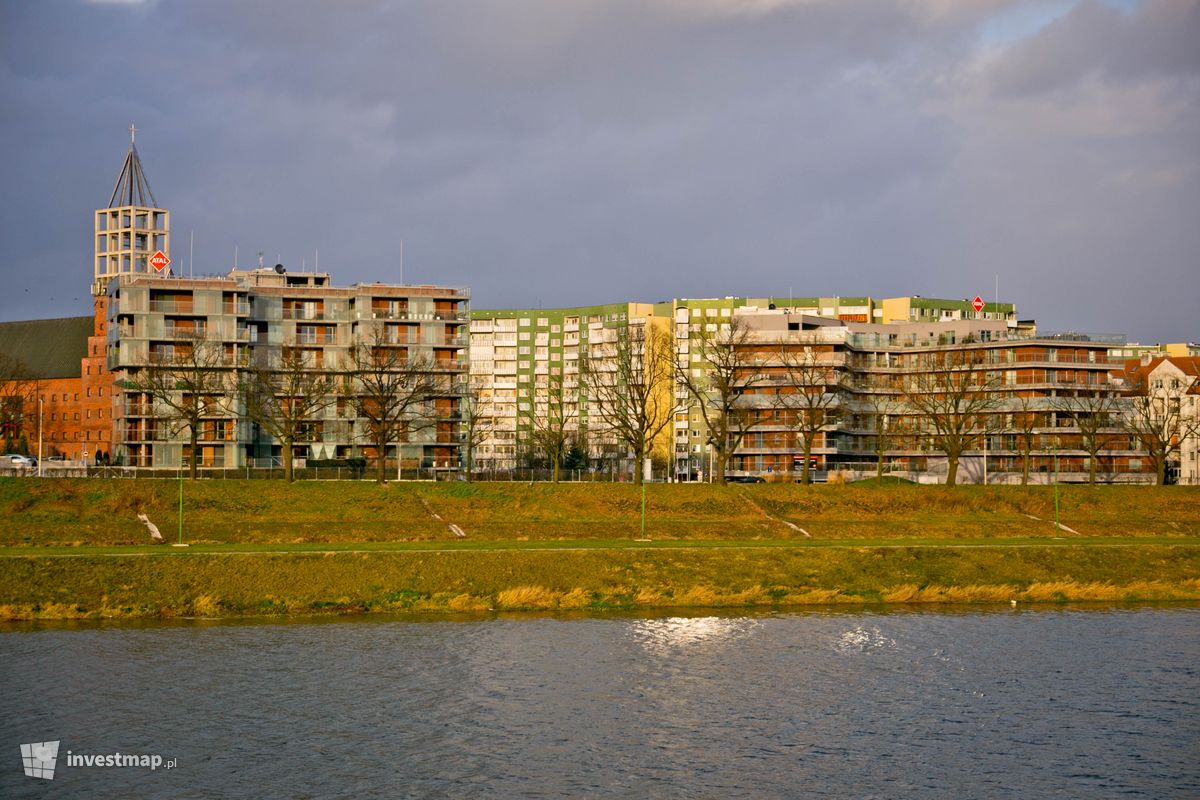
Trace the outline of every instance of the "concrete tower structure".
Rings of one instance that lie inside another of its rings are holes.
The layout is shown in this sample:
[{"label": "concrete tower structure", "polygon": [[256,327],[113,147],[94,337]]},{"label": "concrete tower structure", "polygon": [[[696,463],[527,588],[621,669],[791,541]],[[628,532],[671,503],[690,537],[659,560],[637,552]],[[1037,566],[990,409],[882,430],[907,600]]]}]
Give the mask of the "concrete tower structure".
[{"label": "concrete tower structure", "polygon": [[95,210],[94,268],[93,297],[105,297],[108,282],[117,275],[155,273],[149,262],[150,257],[158,250],[169,256],[169,212],[157,204],[143,170],[134,142],[135,128],[130,126],[131,144],[107,207]]}]

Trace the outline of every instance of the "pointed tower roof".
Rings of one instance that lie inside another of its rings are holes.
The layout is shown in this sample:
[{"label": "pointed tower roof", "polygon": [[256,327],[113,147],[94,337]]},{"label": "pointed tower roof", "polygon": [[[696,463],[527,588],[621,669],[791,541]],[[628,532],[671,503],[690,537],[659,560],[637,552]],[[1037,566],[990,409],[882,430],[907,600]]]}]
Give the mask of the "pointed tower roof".
[{"label": "pointed tower roof", "polygon": [[109,209],[125,206],[139,206],[157,208],[158,206],[144,172],[134,143],[135,127],[130,126],[131,144],[108,205]]}]

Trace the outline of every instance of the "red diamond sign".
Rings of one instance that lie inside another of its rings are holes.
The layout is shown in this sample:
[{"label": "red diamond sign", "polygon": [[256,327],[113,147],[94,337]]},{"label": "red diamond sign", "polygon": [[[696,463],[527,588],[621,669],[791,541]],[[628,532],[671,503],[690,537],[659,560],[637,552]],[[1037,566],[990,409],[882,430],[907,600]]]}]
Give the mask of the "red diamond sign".
[{"label": "red diamond sign", "polygon": [[160,274],[165,271],[171,262],[169,258],[160,250],[157,251],[150,257],[149,262],[150,266],[154,268],[154,270]]},{"label": "red diamond sign", "polygon": [[972,302],[972,307],[977,313],[982,311],[985,305],[985,304],[981,297],[977,295]]}]

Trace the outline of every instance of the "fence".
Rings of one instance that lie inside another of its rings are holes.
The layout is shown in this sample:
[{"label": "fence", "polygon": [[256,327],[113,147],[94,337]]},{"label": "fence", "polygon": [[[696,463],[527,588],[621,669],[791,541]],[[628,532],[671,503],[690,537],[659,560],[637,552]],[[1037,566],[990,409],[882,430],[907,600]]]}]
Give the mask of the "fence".
[{"label": "fence", "polygon": [[[189,476],[188,468],[83,465],[77,462],[65,464],[43,464],[42,476],[59,478],[176,479]],[[270,466],[219,467],[197,467],[197,477],[202,479],[281,480],[286,476],[282,466],[275,464]],[[293,471],[294,480],[301,481],[375,480],[376,470],[372,464],[365,467],[296,467]],[[475,470],[471,480],[509,482],[548,482],[553,480],[553,471],[549,469],[508,469],[504,470]],[[631,475],[621,472],[560,469],[560,482],[632,482]],[[405,466],[398,479],[406,481],[465,481],[464,473],[453,470]],[[38,468],[0,467],[0,477],[38,476]],[[397,480],[397,470],[390,464],[385,473],[386,480]]]}]

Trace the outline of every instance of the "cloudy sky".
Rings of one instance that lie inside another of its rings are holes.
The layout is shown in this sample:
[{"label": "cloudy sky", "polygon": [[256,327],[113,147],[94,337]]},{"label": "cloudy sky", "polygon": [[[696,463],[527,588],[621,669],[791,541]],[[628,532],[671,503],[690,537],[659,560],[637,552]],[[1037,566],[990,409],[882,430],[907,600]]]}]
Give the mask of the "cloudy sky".
[{"label": "cloudy sky", "polygon": [[1200,340],[1200,1],[812,0],[432,0],[428,2],[89,2],[0,0],[0,139],[5,184],[0,219],[0,320],[88,313],[92,210],[107,203],[136,123],[138,149],[158,202],[171,209],[174,265],[187,269],[192,235],[195,273],[217,273],[264,257],[294,270],[319,264],[340,283],[399,280],[402,242],[405,280],[472,286],[475,307],[548,306],[706,296],[780,294],[969,297],[999,293],[1045,329],[1124,333],[1140,341]]}]

